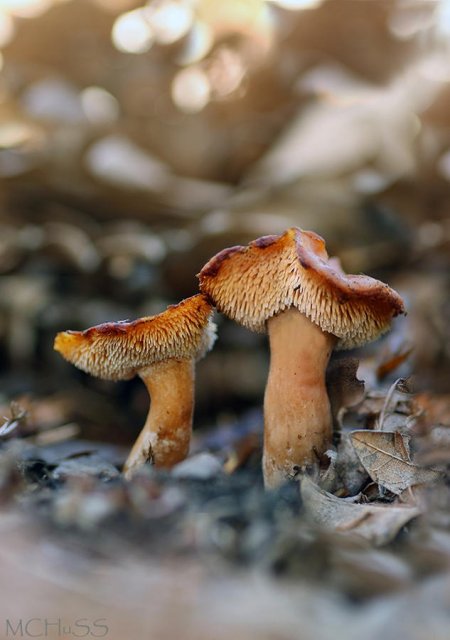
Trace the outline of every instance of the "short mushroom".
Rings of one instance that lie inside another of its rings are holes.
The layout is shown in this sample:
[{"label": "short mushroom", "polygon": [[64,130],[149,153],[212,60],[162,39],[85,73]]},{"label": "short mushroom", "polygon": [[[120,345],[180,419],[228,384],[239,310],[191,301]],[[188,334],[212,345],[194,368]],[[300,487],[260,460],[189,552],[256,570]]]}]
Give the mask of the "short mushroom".
[{"label": "short mushroom", "polygon": [[264,400],[264,444],[263,467],[265,483],[268,488],[275,487],[294,475],[296,470],[316,461],[331,444],[332,424],[329,401],[325,383],[325,372],[333,348],[350,349],[375,339],[388,330],[392,318],[405,311],[401,297],[384,283],[364,275],[345,275],[336,259],[328,257],[323,239],[315,233],[293,228],[278,236],[264,236],[245,246],[231,247],[220,252],[203,267],[199,275],[200,289],[221,312],[253,331],[269,332],[271,362]]},{"label": "short mushroom", "polygon": [[203,294],[199,294],[167,308],[164,312],[154,316],[141,318],[131,322],[111,322],[92,327],[84,331],[65,331],[57,334],[54,347],[67,360],[82,370],[102,379],[113,380],[127,380],[137,375],[144,381],[151,398],[150,409],[144,426],[128,457],[124,467],[125,476],[129,478],[139,466],[150,460],[158,467],[171,467],[187,456],[191,437],[194,398],[195,362],[204,356],[212,347],[215,340],[215,326],[211,321],[212,307]]}]

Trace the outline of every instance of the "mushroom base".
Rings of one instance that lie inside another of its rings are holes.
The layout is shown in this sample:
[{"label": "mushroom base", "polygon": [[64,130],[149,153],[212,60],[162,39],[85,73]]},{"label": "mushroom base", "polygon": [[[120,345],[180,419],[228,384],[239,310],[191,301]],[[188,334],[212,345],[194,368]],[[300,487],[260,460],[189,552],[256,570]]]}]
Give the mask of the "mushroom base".
[{"label": "mushroom base", "polygon": [[146,462],[152,462],[155,466],[169,468],[181,461],[188,455],[192,431],[192,425],[194,402],[195,369],[193,360],[181,360],[158,363],[138,372],[149,392],[151,400],[150,410],[145,424],[128,457],[124,466],[124,473],[126,478],[130,478],[136,470]]},{"label": "mushroom base", "polygon": [[332,437],[332,421],[329,401],[325,381],[325,372],[336,338],[330,334],[324,332],[296,309],[291,308],[268,321],[271,356],[270,368],[264,401],[264,440],[263,471],[266,488],[276,488],[287,480],[293,478],[298,470],[317,461],[330,445]]}]

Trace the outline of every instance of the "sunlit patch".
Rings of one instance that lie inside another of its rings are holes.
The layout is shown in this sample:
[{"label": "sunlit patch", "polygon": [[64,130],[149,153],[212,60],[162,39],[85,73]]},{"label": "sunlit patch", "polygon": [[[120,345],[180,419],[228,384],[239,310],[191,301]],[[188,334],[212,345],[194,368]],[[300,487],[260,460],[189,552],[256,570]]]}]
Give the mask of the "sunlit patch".
[{"label": "sunlit patch", "polygon": [[13,19],[6,13],[4,13],[0,8],[0,47],[6,46],[12,39],[14,35],[15,29]]},{"label": "sunlit patch", "polygon": [[95,124],[106,124],[114,122],[119,117],[119,104],[115,97],[101,87],[92,86],[83,90],[80,95],[82,107],[85,114],[89,121]]},{"label": "sunlit patch", "polygon": [[436,23],[437,30],[444,36],[449,37],[450,35],[450,0],[441,0],[436,4],[436,8],[434,16]]},{"label": "sunlit patch", "polygon": [[12,15],[20,17],[29,18],[37,17],[49,9],[49,7],[53,4],[52,0],[1,0],[1,9]]},{"label": "sunlit patch", "polygon": [[197,17],[202,21],[208,24],[214,34],[216,42],[225,37],[236,35],[242,36],[247,50],[247,57],[260,59],[267,54],[272,44],[274,29],[274,16],[267,3],[260,0],[230,0],[226,2],[216,2],[212,0],[201,0],[197,8]]},{"label": "sunlit patch", "polygon": [[123,14],[116,19],[112,29],[112,40],[115,47],[119,50],[128,53],[139,54],[147,52],[152,46],[154,39],[153,31],[145,16],[144,9],[137,9]]},{"label": "sunlit patch", "polygon": [[280,7],[287,10],[299,10],[316,8],[322,4],[323,0],[270,0],[275,4]]},{"label": "sunlit patch", "polygon": [[[239,89],[246,74],[261,63],[274,48],[276,27],[275,14],[269,5],[269,0],[228,0],[222,3],[215,0],[149,0],[146,5],[122,14],[113,25],[112,39],[117,49],[125,52],[138,54],[149,50],[153,43],[161,45],[171,45],[183,38],[183,42],[172,53],[174,63],[189,67],[177,73],[173,79],[171,92],[173,101],[180,110],[189,113],[199,112],[212,100],[223,100]],[[239,37],[232,47],[219,46],[222,40]],[[296,0],[300,7],[310,6],[313,0]],[[217,50],[211,54],[217,44]]]},{"label": "sunlit patch", "polygon": [[0,148],[6,149],[17,148],[31,141],[36,134],[37,129],[23,122],[11,120],[11,121],[2,123],[0,126]]},{"label": "sunlit patch", "polygon": [[177,73],[172,83],[172,87],[171,91],[173,101],[179,109],[187,113],[195,113],[200,111],[207,105],[210,100],[211,94],[211,86],[208,77],[204,71],[195,67],[184,69]]},{"label": "sunlit patch", "polygon": [[155,40],[161,44],[172,44],[188,33],[193,21],[193,13],[191,8],[188,3],[174,0],[152,0],[145,9],[145,14],[154,34]]},{"label": "sunlit patch", "polygon": [[224,33],[234,31],[239,32],[246,31],[253,24],[257,21],[261,11],[264,11],[264,3],[259,0],[227,0],[227,2],[220,2],[216,0],[201,0],[198,5],[197,11],[199,18],[212,26],[217,32]]}]

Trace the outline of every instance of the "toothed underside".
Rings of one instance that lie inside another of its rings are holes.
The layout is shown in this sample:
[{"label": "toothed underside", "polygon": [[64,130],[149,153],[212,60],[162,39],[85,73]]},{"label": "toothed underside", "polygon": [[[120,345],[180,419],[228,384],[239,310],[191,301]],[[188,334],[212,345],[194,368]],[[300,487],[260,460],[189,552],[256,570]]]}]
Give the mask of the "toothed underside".
[{"label": "toothed underside", "polygon": [[117,380],[130,379],[141,369],[156,363],[171,359],[179,360],[195,358],[200,360],[212,347],[215,340],[215,325],[211,322],[212,307],[203,295],[196,295],[170,307],[163,313],[129,322],[112,322],[99,325],[82,332],[68,331],[59,333],[55,340],[55,348],[67,360],[82,370],[102,379]]},{"label": "toothed underside", "polygon": [[403,302],[398,294],[386,284],[367,276],[345,275],[334,260],[329,260],[323,239],[313,233],[294,228],[279,236],[266,236],[251,243],[246,247],[235,247],[222,251],[209,261],[199,274],[201,291],[208,296],[220,311],[253,331],[265,332],[268,319],[291,307],[295,307],[323,330],[338,337],[337,349],[346,349],[356,347],[376,338],[388,329],[393,317],[404,312]]}]

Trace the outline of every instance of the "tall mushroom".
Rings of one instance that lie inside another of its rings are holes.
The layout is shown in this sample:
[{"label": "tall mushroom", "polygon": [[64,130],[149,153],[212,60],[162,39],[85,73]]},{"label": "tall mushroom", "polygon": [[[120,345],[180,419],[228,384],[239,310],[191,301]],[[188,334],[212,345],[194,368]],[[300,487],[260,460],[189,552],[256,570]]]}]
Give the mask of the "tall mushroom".
[{"label": "tall mushroom", "polygon": [[127,380],[137,375],[144,381],[151,398],[150,409],[144,426],[128,457],[124,467],[125,477],[130,477],[137,468],[150,459],[158,467],[170,467],[185,458],[189,449],[194,403],[195,362],[203,357],[212,347],[215,340],[215,325],[211,322],[212,306],[203,295],[199,294],[170,307],[164,312],[154,316],[141,318],[132,322],[111,322],[92,327],[84,331],[66,331],[57,334],[54,347],[65,359],[84,371],[102,379],[113,380]]},{"label": "tall mushroom", "polygon": [[295,469],[311,463],[327,449],[331,442],[332,430],[330,407],[325,384],[326,367],[332,350],[353,348],[375,339],[388,329],[393,317],[405,311],[400,295],[383,283],[365,275],[346,275],[334,259],[329,258],[322,238],[315,233],[292,228],[279,236],[264,236],[245,246],[238,246],[222,250],[204,266],[199,275],[200,289],[220,311],[251,330],[269,333],[271,360],[264,401],[264,444],[263,467],[265,483],[268,488],[276,487],[294,474]]}]

